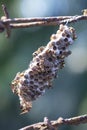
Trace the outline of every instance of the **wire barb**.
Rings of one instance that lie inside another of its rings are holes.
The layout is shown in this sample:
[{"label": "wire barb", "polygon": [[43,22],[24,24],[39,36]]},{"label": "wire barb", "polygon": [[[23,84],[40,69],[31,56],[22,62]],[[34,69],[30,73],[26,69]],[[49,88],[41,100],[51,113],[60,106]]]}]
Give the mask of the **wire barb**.
[{"label": "wire barb", "polygon": [[[2,3],[2,7],[4,14],[5,15],[1,17],[1,19],[2,21],[8,19],[9,19],[9,14],[5,5],[3,4]],[[6,37],[9,38],[11,33],[11,29],[9,23],[7,21],[4,25],[4,27],[6,31]],[[4,32],[4,29],[3,30]]]},{"label": "wire barb", "polygon": [[[49,127],[48,123],[44,122],[46,121],[38,123],[30,125],[20,129],[21,130],[56,130],[60,127],[58,126],[65,125],[76,125],[80,124],[87,123],[87,115],[83,115],[79,116],[70,118],[64,119],[61,117],[60,116],[57,120],[51,121],[50,122],[50,126],[52,127]],[[46,116],[47,120],[48,121],[49,121],[47,117]]]}]

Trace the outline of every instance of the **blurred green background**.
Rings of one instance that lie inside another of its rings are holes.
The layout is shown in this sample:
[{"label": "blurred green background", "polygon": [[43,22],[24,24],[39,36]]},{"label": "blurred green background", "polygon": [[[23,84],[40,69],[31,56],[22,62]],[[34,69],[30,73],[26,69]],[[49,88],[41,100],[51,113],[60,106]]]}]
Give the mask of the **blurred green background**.
[{"label": "blurred green background", "polygon": [[[28,114],[20,115],[19,101],[17,96],[12,93],[10,86],[11,81],[13,80],[17,72],[21,72],[26,69],[27,69],[29,63],[32,59],[32,53],[39,47],[48,43],[51,34],[56,32],[58,28],[57,26],[43,27],[35,27],[24,29],[16,29],[12,30],[11,36],[8,40],[5,36],[5,33],[1,34],[0,35],[0,130],[16,130],[30,124],[32,124],[36,122],[43,121],[43,119],[46,115],[50,120],[55,120],[59,117],[61,116],[65,118],[67,118],[84,114],[86,114],[87,110],[87,21],[82,21],[78,22],[69,25],[75,27],[77,34],[78,38],[71,47],[72,53],[72,55],[67,58],[66,61],[66,65],[64,69],[59,71],[58,74],[59,78],[54,81],[53,85],[53,89],[47,90],[46,91],[45,95],[33,102],[33,107],[29,113]],[[2,3],[6,4],[7,7],[11,18],[18,17],[44,17],[48,16],[75,15],[80,15],[82,9],[87,8],[87,1],[77,0],[60,0],[62,1],[54,0],[8,0],[10,1],[2,0],[4,1],[0,1],[0,17],[1,15],[2,17],[3,13],[1,6]],[[85,123],[84,125],[74,126],[63,126],[58,129],[60,130],[87,130],[87,126]]]}]

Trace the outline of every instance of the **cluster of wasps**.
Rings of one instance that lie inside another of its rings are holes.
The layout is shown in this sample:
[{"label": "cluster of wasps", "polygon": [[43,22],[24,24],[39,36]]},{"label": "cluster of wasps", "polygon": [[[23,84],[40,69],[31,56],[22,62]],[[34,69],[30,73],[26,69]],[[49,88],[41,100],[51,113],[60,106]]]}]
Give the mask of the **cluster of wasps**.
[{"label": "cluster of wasps", "polygon": [[63,25],[61,24],[59,28],[59,29],[56,34],[52,34],[48,43],[45,47],[43,46],[38,49],[38,50],[33,53],[33,58],[29,65],[28,69],[27,69],[21,73],[19,72],[16,76],[12,82],[11,86],[13,93],[17,94],[19,98],[20,102],[20,105],[22,113],[26,113],[26,112],[30,111],[30,110],[32,106],[32,101],[37,99],[37,98],[45,93],[45,89],[47,88],[51,88],[52,86],[53,81],[57,76],[58,70],[64,67],[65,61],[64,61],[67,56],[71,54],[71,52],[68,48],[73,42],[76,38],[75,29],[71,27],[66,26],[68,25]]}]

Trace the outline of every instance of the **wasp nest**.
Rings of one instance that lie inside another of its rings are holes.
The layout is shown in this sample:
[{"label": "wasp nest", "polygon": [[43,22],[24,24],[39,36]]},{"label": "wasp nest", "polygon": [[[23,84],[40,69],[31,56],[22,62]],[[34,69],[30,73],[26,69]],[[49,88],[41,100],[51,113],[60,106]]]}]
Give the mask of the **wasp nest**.
[{"label": "wasp nest", "polygon": [[22,113],[26,113],[27,112],[31,109],[32,105],[32,101],[37,99],[40,96],[44,94],[45,90],[45,88],[49,88],[52,87],[52,82],[57,76],[57,74],[58,70],[64,67],[64,61],[65,57],[66,57],[71,54],[71,51],[68,50],[68,46],[72,44],[74,39],[76,38],[75,31],[72,27],[69,27],[65,25],[60,25],[59,29],[56,34],[53,34],[50,39],[49,43],[44,48],[43,46],[39,48],[36,52],[33,53],[33,59],[30,63],[29,68],[21,73],[20,72],[18,73],[17,74],[15,78],[12,82],[11,88],[12,88],[13,93],[17,94],[19,96]]}]

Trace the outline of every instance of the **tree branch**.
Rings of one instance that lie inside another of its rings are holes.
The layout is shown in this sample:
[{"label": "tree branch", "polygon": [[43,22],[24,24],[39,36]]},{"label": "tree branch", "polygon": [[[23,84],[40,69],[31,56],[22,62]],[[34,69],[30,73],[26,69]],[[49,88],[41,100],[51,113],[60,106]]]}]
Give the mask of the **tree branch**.
[{"label": "tree branch", "polygon": [[41,122],[31,125],[25,127],[20,129],[21,130],[57,130],[58,127],[62,125],[76,125],[84,123],[87,123],[87,115],[81,115],[83,116],[71,117],[73,118],[64,119],[61,117],[54,121],[49,121],[47,117],[44,118],[44,122]]},{"label": "tree branch", "polygon": [[16,28],[23,28],[32,27],[37,26],[35,27],[40,26],[49,26],[49,25],[53,26],[63,24],[76,22],[82,20],[87,20],[87,14],[71,16],[67,16],[51,17],[44,17],[28,18],[12,18],[14,19],[9,18],[9,14],[5,5],[2,5],[3,13],[4,11],[4,16],[1,17],[0,24],[0,32],[4,32],[2,31],[6,30],[6,36],[9,37],[11,32],[11,29]]}]

